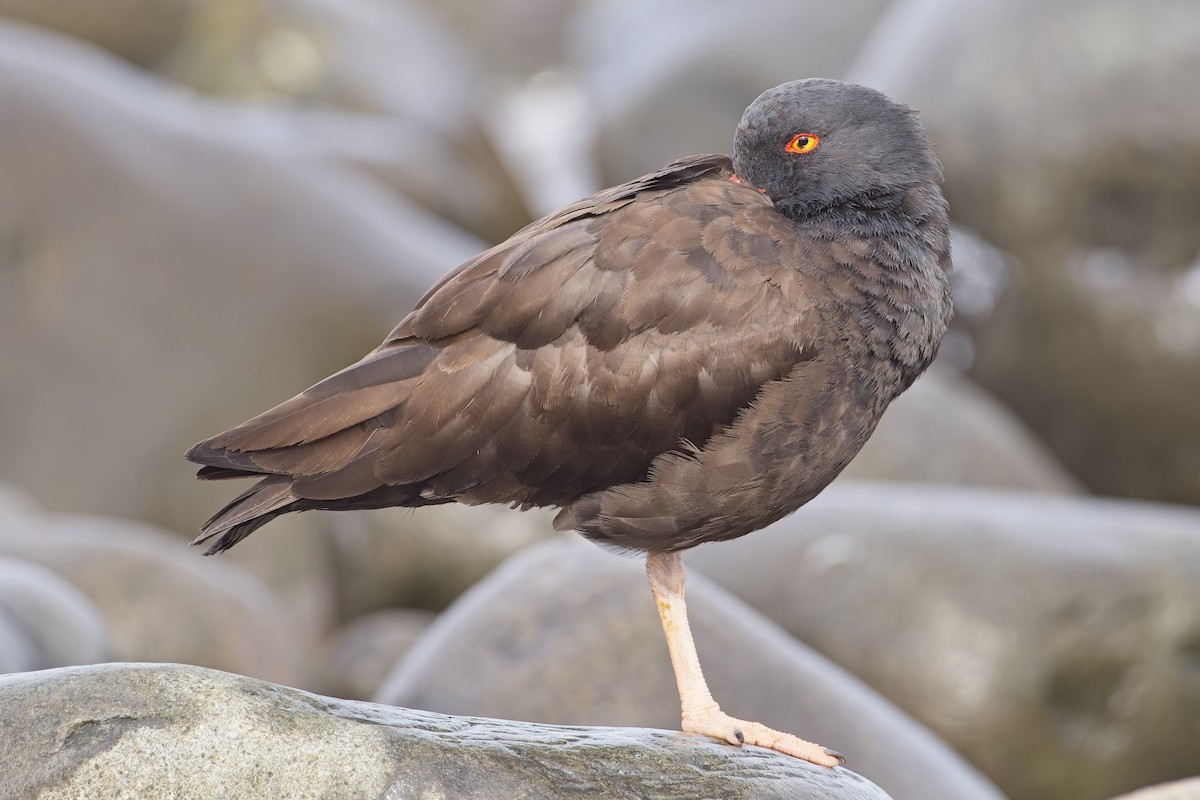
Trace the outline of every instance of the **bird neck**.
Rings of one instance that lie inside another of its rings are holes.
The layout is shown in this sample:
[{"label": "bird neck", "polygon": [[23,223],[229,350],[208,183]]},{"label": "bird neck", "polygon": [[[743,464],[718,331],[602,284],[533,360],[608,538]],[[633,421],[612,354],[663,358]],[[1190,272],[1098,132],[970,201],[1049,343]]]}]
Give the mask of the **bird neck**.
[{"label": "bird neck", "polygon": [[868,360],[885,365],[886,385],[878,388],[892,397],[907,388],[932,362],[951,315],[949,227],[946,204],[935,185],[919,184],[830,206],[794,220],[805,236],[820,242],[830,258],[816,260],[815,277],[826,289],[824,302],[829,323],[844,328],[837,335],[857,352],[849,354],[854,364]]}]

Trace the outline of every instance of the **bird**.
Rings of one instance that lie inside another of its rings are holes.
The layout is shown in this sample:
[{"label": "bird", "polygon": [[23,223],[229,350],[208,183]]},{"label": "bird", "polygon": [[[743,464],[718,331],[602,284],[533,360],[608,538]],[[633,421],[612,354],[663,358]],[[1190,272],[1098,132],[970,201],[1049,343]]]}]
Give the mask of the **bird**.
[{"label": "bird", "polygon": [[722,712],[705,683],[688,623],[682,551],[698,545],[747,535],[792,513],[821,492],[857,454],[888,407],[933,361],[952,314],[948,205],[941,191],[942,169],[916,111],[871,88],[826,78],[806,78],[770,88],[751,102],[735,129],[732,154],[693,155],[563,207],[463,263],[437,282],[379,345],[365,357],[280,404],[187,450],[200,479],[259,479],[205,522],[194,544],[211,541],[207,555],[226,550],[275,517],[291,512],[465,503],[558,508],[553,525],[618,551],[643,555],[680,695],[682,731],[776,750],[829,768],[845,762],[835,750]]}]

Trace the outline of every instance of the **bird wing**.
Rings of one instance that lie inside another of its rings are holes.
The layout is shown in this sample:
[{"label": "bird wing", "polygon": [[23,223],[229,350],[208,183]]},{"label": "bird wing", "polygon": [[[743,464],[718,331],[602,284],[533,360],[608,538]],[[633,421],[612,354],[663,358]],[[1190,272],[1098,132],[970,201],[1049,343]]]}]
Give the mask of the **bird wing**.
[{"label": "bird wing", "polygon": [[735,182],[727,156],[697,156],[586,199],[538,221],[459,267],[432,288],[380,347],[356,363],[260,416],[192,448],[188,458],[205,465],[201,477],[240,477],[248,473],[292,476],[288,496],[330,508],[430,502],[508,502],[524,506],[564,504],[586,492],[643,478],[656,455],[678,449],[697,451],[751,403],[765,383],[786,377],[797,363],[813,357],[815,318],[796,269],[798,243],[790,224],[759,192]]}]

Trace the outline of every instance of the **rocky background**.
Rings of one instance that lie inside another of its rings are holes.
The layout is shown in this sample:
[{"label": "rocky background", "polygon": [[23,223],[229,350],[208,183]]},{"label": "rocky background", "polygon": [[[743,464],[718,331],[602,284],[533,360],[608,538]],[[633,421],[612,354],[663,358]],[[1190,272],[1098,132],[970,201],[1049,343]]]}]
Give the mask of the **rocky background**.
[{"label": "rocky background", "polygon": [[[870,83],[919,108],[940,150],[955,223],[957,321],[936,370],[896,403],[867,449],[827,494],[769,531],[690,553],[692,618],[713,691],[727,709],[832,745],[881,792],[847,771],[820,785],[780,761],[740,761],[743,796],[890,797],[900,800],[1022,800],[1199,797],[1200,754],[1200,270],[1200,6],[1193,0],[872,0],[843,4],[790,0],[507,0],[0,0],[0,674],[0,713],[0,796],[106,795],[94,776],[120,774],[133,795],[212,796],[186,765],[219,763],[238,794],[371,797],[421,784],[462,796],[514,796],[512,766],[485,743],[506,736],[525,743],[503,750],[538,765],[526,796],[698,796],[671,787],[727,762],[729,748],[621,731],[630,726],[675,728],[679,713],[661,632],[638,563],[551,533],[546,514],[458,508],[284,517],[221,558],[205,559],[183,544],[231,488],[196,483],[181,453],[191,444],[291,395],[372,348],[440,273],[554,206],[693,152],[726,151],[741,110],[763,89],[798,76],[825,75]],[[543,724],[624,726],[610,733],[454,721],[350,700]],[[630,749],[650,759],[635,790],[586,764],[626,764]],[[316,766],[298,789],[254,776],[289,774],[298,762]],[[214,749],[146,757],[199,736]],[[245,750],[214,744],[232,737],[260,743],[248,772]],[[445,761],[475,765],[447,778],[422,771]],[[94,666],[107,662],[172,662],[209,668]],[[357,769],[329,783],[329,770],[353,760]],[[763,773],[799,782],[764,788]]]}]

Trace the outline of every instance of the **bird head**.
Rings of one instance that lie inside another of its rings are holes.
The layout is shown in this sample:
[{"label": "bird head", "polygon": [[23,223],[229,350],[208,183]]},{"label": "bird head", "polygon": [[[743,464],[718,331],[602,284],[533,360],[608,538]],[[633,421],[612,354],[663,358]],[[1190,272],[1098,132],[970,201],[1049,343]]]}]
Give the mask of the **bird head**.
[{"label": "bird head", "polygon": [[795,218],[861,198],[883,195],[924,183],[934,186],[941,180],[941,170],[926,133],[913,109],[893,101],[875,89],[829,79],[805,79],[786,83],[764,92],[747,108],[735,133],[733,156],[734,168],[741,180],[763,190],[783,213]]}]

